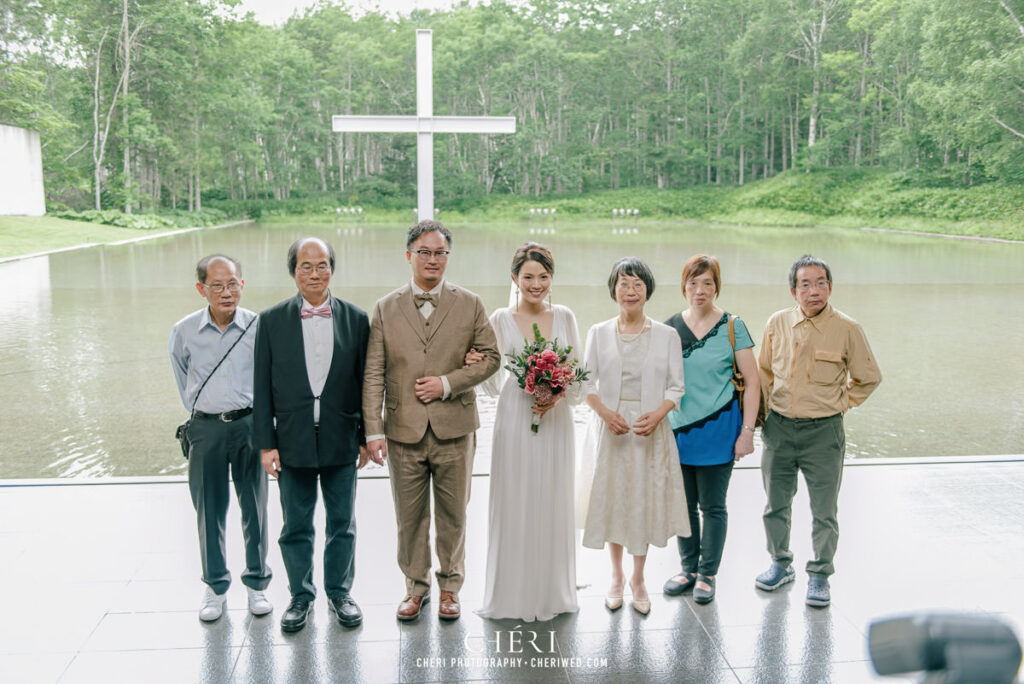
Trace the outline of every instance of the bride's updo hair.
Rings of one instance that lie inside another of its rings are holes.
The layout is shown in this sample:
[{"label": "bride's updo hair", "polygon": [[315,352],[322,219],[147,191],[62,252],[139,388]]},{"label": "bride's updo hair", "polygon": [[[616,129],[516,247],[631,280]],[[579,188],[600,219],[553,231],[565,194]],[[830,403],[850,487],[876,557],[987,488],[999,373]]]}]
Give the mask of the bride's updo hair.
[{"label": "bride's updo hair", "polygon": [[524,263],[528,261],[535,261],[541,265],[547,272],[550,276],[554,277],[554,262],[550,251],[544,246],[535,242],[527,242],[517,249],[512,260],[511,273],[517,277]]}]

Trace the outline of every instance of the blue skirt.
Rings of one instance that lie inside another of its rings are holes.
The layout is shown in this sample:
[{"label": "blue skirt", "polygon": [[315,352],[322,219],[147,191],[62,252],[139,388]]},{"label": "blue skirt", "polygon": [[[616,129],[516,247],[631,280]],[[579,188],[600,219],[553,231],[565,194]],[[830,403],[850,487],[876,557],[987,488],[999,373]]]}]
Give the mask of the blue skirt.
[{"label": "blue skirt", "polygon": [[722,408],[709,416],[694,423],[674,430],[680,463],[685,465],[698,466],[720,465],[733,460],[735,443],[742,428],[742,414],[738,399],[734,398]]}]

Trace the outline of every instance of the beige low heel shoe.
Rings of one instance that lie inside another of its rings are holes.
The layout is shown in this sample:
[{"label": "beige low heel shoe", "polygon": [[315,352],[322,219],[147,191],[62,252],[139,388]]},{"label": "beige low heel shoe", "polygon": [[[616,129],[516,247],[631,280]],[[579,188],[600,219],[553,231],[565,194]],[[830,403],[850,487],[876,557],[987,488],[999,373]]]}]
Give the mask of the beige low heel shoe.
[{"label": "beige low heel shoe", "polygon": [[[645,615],[649,614],[651,607],[651,603],[648,595],[648,598],[642,599],[638,599],[634,598],[631,602],[632,607],[638,614]],[[644,593],[646,594],[646,589]]]},{"label": "beige low heel shoe", "polygon": [[617,610],[623,606],[623,595],[621,591],[617,596],[610,593],[605,596],[605,605],[608,610],[613,611]]}]

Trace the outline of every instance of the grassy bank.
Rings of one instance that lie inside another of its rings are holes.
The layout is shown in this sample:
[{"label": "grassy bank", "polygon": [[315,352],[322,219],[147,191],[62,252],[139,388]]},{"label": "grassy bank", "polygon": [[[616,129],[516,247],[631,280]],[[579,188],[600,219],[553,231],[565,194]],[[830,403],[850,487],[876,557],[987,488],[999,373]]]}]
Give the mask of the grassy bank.
[{"label": "grassy bank", "polygon": [[0,216],[0,258],[36,253],[84,245],[114,242],[170,232],[198,226],[210,226],[229,222],[230,218],[221,211],[185,212],[174,212],[163,214],[124,214],[116,210],[107,210],[102,212],[90,211],[80,213],[69,211],[59,212],[41,217],[20,217]]},{"label": "grassy bank", "polygon": [[[559,223],[610,219],[616,209],[639,209],[644,220],[688,220],[773,226],[815,226],[862,227],[1024,241],[1024,187],[990,183],[971,187],[956,186],[940,180],[875,169],[837,169],[808,173],[792,171],[739,187],[704,186],[681,189],[636,188],[566,196],[528,197],[497,195],[438,200],[439,218],[453,225],[550,220],[549,215],[531,214],[531,209],[555,209]],[[407,226],[413,222],[412,199],[376,198],[372,205],[368,198],[343,195],[288,200],[212,201],[202,216],[180,213],[126,217],[118,212],[84,212],[71,221],[53,217],[0,217],[0,258],[85,244],[117,241],[191,225],[208,225],[246,216],[268,222],[329,222],[343,225],[360,221]],[[360,216],[339,209],[357,206],[363,207]]]},{"label": "grassy bank", "polygon": [[[674,190],[638,188],[566,196],[526,197],[503,195],[438,201],[439,218],[455,224],[523,221],[531,218],[530,209],[555,209],[559,221],[608,219],[616,209],[639,209],[641,217],[670,220],[679,219],[775,226],[817,226],[863,227],[956,235],[1024,240],[1024,187],[988,184],[971,187],[946,186],[933,179],[916,179],[903,174],[874,169],[840,169],[807,173],[794,171],[739,187],[704,186]],[[224,207],[235,213],[247,213],[264,221],[287,221],[303,215],[305,221],[353,222],[352,214],[338,214],[338,208],[359,205],[359,198],[331,196],[279,202],[231,203]],[[362,215],[365,221],[404,224],[412,222],[411,199],[401,202],[390,200],[391,208],[366,206]]]},{"label": "grassy bank", "polygon": [[136,229],[48,217],[16,217],[0,216],[0,258],[64,248],[84,244],[110,242],[138,237],[144,233]]}]

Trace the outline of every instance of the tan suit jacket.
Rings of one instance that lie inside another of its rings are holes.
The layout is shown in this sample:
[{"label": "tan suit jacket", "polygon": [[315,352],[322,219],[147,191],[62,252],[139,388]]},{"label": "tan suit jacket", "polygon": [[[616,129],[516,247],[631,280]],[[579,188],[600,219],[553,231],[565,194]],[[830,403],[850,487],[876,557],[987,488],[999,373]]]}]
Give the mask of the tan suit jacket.
[{"label": "tan suit jacket", "polygon": [[[391,440],[414,445],[421,441],[429,424],[437,438],[444,440],[458,438],[476,430],[479,426],[474,387],[496,372],[501,362],[494,334],[480,296],[445,281],[437,308],[426,321],[415,305],[411,285],[407,284],[378,300],[374,308],[368,346],[363,389],[363,412],[366,435],[383,434]],[[449,399],[422,403],[415,395],[415,382],[420,377],[447,376],[451,391]],[[463,368],[466,354],[471,348],[483,353],[486,358],[468,368]]]}]

